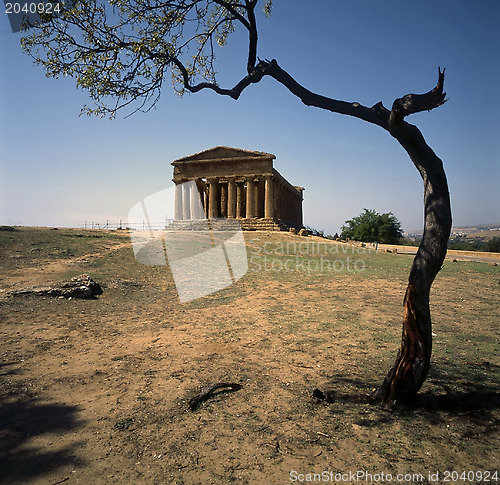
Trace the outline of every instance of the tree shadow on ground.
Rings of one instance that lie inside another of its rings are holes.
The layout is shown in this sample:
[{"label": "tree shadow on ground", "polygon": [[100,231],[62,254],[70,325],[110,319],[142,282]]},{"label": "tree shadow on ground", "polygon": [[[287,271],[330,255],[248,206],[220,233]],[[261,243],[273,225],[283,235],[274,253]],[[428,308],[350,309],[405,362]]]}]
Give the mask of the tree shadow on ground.
[{"label": "tree shadow on ground", "polygon": [[459,365],[451,364],[434,365],[430,370],[427,386],[433,390],[425,390],[419,394],[414,405],[432,410],[437,409],[453,412],[490,410],[500,408],[500,394],[497,380],[499,368],[495,365],[488,363],[484,366],[473,363],[467,363]]},{"label": "tree shadow on ground", "polygon": [[[84,423],[77,418],[78,407],[63,404],[42,402],[35,397],[24,395],[18,391],[13,394],[12,389],[10,393],[0,393],[0,448],[0,483],[15,483],[33,478],[47,472],[69,464],[76,466],[82,466],[82,460],[77,457],[76,452],[79,443],[74,443],[70,446],[51,451],[49,447],[42,447],[30,444],[30,440],[46,433],[64,433],[77,428]],[[11,364],[5,364],[0,367],[2,378],[17,373],[16,369],[5,371],[4,368]],[[8,394],[8,401],[4,398]]]},{"label": "tree shadow on ground", "polygon": [[[441,422],[452,416],[457,416],[476,424],[488,422],[492,425],[487,427],[494,429],[498,423],[498,419],[494,416],[495,410],[500,409],[500,392],[495,381],[497,370],[496,366],[489,364],[487,374],[482,368],[466,365],[456,365],[446,364],[440,367],[434,366],[424,387],[411,403],[403,405],[397,403],[389,408],[384,409],[394,416],[403,414],[407,417],[414,415],[427,420],[433,424]],[[337,375],[332,380],[330,386],[325,386],[324,395],[331,398],[325,402],[338,403],[349,403],[353,406],[372,404],[374,409],[381,404],[371,402],[371,391],[377,386],[373,381],[367,382],[355,377],[348,377]],[[385,422],[389,418],[381,414],[380,419]]]}]

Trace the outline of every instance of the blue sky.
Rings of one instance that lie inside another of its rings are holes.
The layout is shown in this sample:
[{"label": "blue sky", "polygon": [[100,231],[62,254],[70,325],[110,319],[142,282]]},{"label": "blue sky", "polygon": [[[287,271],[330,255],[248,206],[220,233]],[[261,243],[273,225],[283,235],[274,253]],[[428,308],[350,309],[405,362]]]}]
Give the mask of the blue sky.
[{"label": "blue sky", "polygon": [[[423,228],[422,183],[418,173],[401,147],[382,129],[358,120],[304,106],[271,78],[248,88],[237,102],[208,91],[180,98],[165,88],[155,111],[125,118],[129,111],[121,113],[114,121],[79,116],[80,108],[91,100],[70,78],[50,79],[20,50],[20,33],[12,34],[5,13],[0,16],[0,224],[63,226],[80,227],[84,222],[126,219],[129,209],[139,200],[172,185],[172,160],[219,144],[276,154],[276,168],[293,184],[305,186],[304,203],[305,224],[334,234],[345,221],[367,208],[396,214],[406,232]],[[371,106],[381,100],[389,109],[394,99],[410,92],[422,93],[436,84],[438,66],[446,67],[445,89],[450,100],[438,109],[411,116],[408,121],[417,125],[432,148],[444,162],[450,188],[455,226],[500,222],[500,98],[498,91],[500,84],[500,3],[495,0],[439,0],[412,2],[397,0],[318,0],[312,1],[276,0],[271,19],[260,18],[259,58],[274,58],[305,87],[324,95]],[[245,74],[245,34],[237,32],[218,53],[221,85],[232,86]]]}]

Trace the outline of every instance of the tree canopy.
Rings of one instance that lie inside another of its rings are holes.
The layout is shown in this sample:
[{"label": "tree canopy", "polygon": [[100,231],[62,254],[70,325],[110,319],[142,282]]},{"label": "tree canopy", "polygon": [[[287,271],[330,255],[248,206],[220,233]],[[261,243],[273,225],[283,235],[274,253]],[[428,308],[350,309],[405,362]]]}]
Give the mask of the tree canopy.
[{"label": "tree canopy", "polygon": [[362,214],[358,216],[346,221],[346,225],[342,226],[342,238],[355,240],[365,242],[374,242],[392,244],[398,243],[403,236],[401,225],[397,218],[390,212],[381,214],[373,210],[369,210],[365,208]]},{"label": "tree canopy", "polygon": [[[138,101],[137,110],[150,110],[160,98],[164,81],[170,77],[174,90],[181,95],[186,91],[197,92],[203,89],[211,89],[220,94],[237,98],[245,87],[263,77],[257,68],[257,28],[255,10],[258,0],[183,0],[158,2],[154,0],[76,0],[72,7],[58,16],[42,15],[43,22],[36,25],[24,25],[32,31],[22,39],[23,50],[34,58],[36,63],[42,65],[49,77],[71,76],[76,79],[78,87],[87,90],[96,104],[93,108],[85,105],[82,111],[88,114],[114,117],[118,110]],[[224,46],[230,34],[235,31],[237,23],[248,31],[248,49],[247,72],[233,89],[223,89],[217,84],[215,62],[215,45]],[[272,0],[266,0],[262,8],[266,16],[270,16]]]}]

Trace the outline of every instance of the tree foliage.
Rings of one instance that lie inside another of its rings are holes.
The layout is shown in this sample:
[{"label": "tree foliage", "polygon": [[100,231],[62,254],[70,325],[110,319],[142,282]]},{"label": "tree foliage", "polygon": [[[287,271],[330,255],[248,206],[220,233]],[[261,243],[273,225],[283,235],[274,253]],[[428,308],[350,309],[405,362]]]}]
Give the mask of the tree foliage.
[{"label": "tree foliage", "polygon": [[[165,79],[170,77],[175,91],[181,95],[186,91],[195,92],[209,87],[220,94],[229,94],[229,90],[222,89],[217,85],[215,63],[215,45],[224,46],[229,36],[235,29],[236,21],[249,32],[249,48],[246,79],[240,89],[254,81],[254,71],[257,61],[257,29],[254,10],[258,0],[183,0],[171,1],[141,0],[76,0],[71,8],[58,17],[43,16],[44,22],[37,25],[25,25],[31,32],[21,39],[23,50],[34,58],[36,63],[42,65],[49,77],[70,76],[76,78],[77,86],[88,91],[97,106],[93,107],[84,106],[82,111],[88,114],[114,117],[119,109],[138,101],[138,110],[149,110],[158,102]],[[266,0],[263,9],[266,16],[270,16],[272,0]]]},{"label": "tree foliage", "polygon": [[369,210],[365,208],[362,214],[352,219],[346,221],[346,225],[342,226],[342,238],[366,242],[374,242],[391,244],[395,244],[399,242],[403,236],[401,225],[397,218],[394,216],[392,212],[381,214],[373,210]]},{"label": "tree foliage", "polygon": [[500,252],[500,239],[498,236],[486,241],[485,250],[485,251],[492,252]]}]

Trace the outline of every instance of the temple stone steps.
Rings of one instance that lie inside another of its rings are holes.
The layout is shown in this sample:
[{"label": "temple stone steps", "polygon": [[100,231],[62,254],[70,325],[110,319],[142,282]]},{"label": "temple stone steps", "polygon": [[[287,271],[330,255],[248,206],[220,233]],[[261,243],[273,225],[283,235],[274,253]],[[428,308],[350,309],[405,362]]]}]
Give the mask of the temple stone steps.
[{"label": "temple stone steps", "polygon": [[260,219],[256,218],[254,219],[246,219],[240,220],[241,226],[243,230],[252,231],[252,230],[273,231],[287,231],[289,226],[283,221],[263,218]]},{"label": "temple stone steps", "polygon": [[218,218],[220,219],[186,220],[175,220],[167,226],[166,230],[184,230],[201,231],[209,229],[216,230],[238,230],[241,226],[241,230],[250,231],[260,230],[265,231],[288,231],[290,228],[301,229],[301,226],[285,221],[266,218],[238,219],[230,219]]}]

